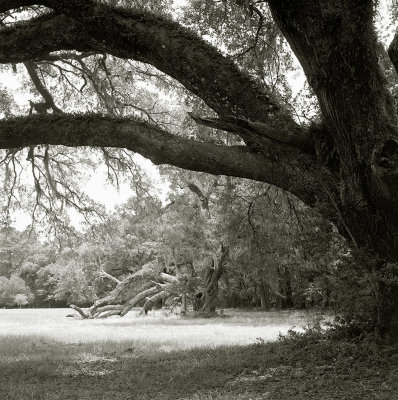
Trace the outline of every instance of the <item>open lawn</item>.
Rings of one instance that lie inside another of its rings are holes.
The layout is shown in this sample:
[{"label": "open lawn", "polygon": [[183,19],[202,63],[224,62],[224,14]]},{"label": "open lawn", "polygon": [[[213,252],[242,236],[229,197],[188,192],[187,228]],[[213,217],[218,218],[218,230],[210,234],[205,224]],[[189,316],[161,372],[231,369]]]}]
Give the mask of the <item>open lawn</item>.
[{"label": "open lawn", "polygon": [[165,351],[185,349],[196,347],[211,347],[223,345],[241,345],[254,343],[259,338],[265,341],[274,340],[278,337],[279,332],[284,333],[293,326],[299,327],[306,324],[309,315],[304,312],[254,312],[226,310],[222,318],[205,318],[183,319],[175,315],[168,315],[161,310],[152,311],[145,317],[138,316],[138,310],[133,310],[123,318],[113,317],[107,319],[79,320],[65,317],[75,312],[70,309],[0,309],[0,338],[9,335],[28,336],[32,335],[68,344],[104,342],[116,342],[150,352],[161,350]]},{"label": "open lawn", "polygon": [[105,320],[78,320],[64,317],[71,311],[63,309],[22,310],[0,310],[0,400],[105,399],[119,400],[136,399],[222,400],[233,399],[318,399],[398,399],[398,355],[396,349],[348,343],[330,343],[314,336],[313,340],[288,340],[265,343],[278,337],[278,331],[285,333],[289,327],[306,324],[306,313],[248,312],[226,311],[226,318],[204,319],[181,319],[174,316],[166,317],[160,310],[146,317],[137,317],[135,310],[124,318],[112,318]]}]

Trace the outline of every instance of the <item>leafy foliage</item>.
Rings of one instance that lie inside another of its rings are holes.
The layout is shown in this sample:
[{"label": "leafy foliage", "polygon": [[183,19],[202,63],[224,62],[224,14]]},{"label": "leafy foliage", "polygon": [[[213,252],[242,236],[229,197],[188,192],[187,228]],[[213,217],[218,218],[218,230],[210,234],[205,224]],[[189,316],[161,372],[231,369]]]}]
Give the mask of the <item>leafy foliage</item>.
[{"label": "leafy foliage", "polygon": [[33,295],[30,289],[25,283],[23,279],[13,274],[9,279],[3,276],[0,276],[0,305],[4,307],[11,307],[16,305],[20,306],[30,302],[33,298]]}]

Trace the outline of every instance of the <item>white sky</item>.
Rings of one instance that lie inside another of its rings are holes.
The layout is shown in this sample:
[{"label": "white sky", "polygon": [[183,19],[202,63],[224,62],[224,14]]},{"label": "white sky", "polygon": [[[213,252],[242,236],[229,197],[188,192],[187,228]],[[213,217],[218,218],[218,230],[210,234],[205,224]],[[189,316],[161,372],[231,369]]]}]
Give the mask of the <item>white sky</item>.
[{"label": "white sky", "polygon": [[[118,189],[107,180],[107,171],[105,165],[101,165],[91,177],[85,185],[84,190],[88,196],[105,206],[108,212],[114,211],[115,207],[123,204],[133,195],[133,191],[128,182],[121,182]],[[150,161],[135,153],[134,161],[141,166],[151,180],[156,189],[156,193],[164,204],[165,203],[169,192],[169,186],[161,177],[157,167]],[[13,226],[18,230],[23,231],[31,222],[31,216],[26,212],[19,210],[12,215],[15,220]],[[72,225],[77,229],[81,229],[80,224],[84,222],[82,215],[72,208],[68,208],[68,212]]]}]

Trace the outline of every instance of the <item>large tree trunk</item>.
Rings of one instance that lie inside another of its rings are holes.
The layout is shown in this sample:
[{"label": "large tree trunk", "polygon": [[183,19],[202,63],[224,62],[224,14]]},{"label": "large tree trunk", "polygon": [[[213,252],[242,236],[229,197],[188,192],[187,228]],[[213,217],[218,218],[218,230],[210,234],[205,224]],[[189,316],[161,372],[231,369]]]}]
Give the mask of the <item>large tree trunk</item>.
[{"label": "large tree trunk", "polygon": [[[398,261],[398,162],[398,140],[397,119],[391,97],[385,86],[385,81],[380,70],[376,50],[376,37],[373,26],[373,2],[369,0],[337,0],[333,2],[322,0],[298,0],[293,2],[286,0],[271,0],[269,4],[275,21],[288,41],[300,62],[311,86],[319,101],[328,136],[324,139],[330,148],[328,158],[325,162],[334,174],[339,192],[333,201],[339,230],[351,242],[352,246],[369,251],[375,257],[394,262]],[[380,303],[377,316],[378,328],[382,334],[398,338],[398,288],[384,285],[379,281],[377,294]],[[334,196],[325,184],[324,190]]]},{"label": "large tree trunk", "polygon": [[214,259],[208,268],[207,268],[205,276],[205,285],[203,293],[203,297],[201,298],[202,302],[200,309],[201,312],[210,313],[214,313],[218,302],[218,282],[221,275],[219,267],[215,267]]}]

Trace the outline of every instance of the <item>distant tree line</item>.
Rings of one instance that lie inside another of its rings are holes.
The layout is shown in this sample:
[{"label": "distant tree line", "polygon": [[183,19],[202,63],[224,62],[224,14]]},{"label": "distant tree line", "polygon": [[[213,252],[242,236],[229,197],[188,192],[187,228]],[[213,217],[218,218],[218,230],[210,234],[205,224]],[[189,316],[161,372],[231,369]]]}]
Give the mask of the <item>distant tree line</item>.
[{"label": "distant tree line", "polygon": [[266,310],[272,309],[305,308],[338,309],[344,296],[342,272],[351,255],[333,225],[323,222],[315,212],[305,207],[294,198],[268,185],[229,178],[216,178],[203,174],[183,173],[167,170],[172,182],[168,203],[164,205],[153,195],[143,191],[107,217],[105,221],[84,233],[70,231],[50,242],[42,242],[33,232],[19,232],[4,223],[0,235],[0,307],[63,307],[71,305],[91,307],[96,316],[123,315],[132,307],[143,307],[145,312],[154,307],[163,307],[206,312],[214,312],[216,308],[242,307]]}]

